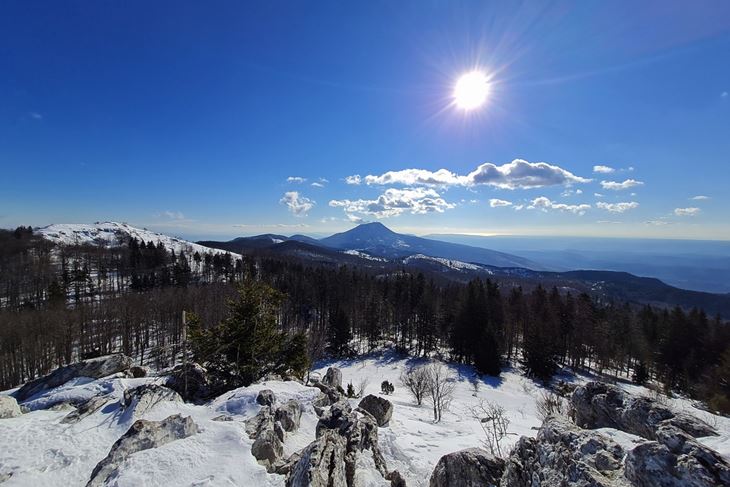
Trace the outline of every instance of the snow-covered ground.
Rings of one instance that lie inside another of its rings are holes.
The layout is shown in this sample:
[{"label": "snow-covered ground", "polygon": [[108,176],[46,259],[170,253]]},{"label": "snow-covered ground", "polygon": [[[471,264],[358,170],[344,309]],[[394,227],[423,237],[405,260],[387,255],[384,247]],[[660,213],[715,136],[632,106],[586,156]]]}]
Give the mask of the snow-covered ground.
[{"label": "snow-covered ground", "polygon": [[57,244],[66,245],[80,245],[84,244],[97,245],[103,245],[109,247],[116,246],[126,242],[131,236],[146,242],[152,242],[156,245],[160,242],[169,250],[174,250],[177,254],[184,252],[189,254],[197,251],[201,254],[207,253],[218,254],[229,254],[230,252],[203,246],[186,240],[131,226],[126,223],[112,222],[99,222],[92,224],[54,224],[34,230],[34,232]]},{"label": "snow-covered ground", "polygon": [[[349,381],[356,387],[366,380],[365,394],[380,394],[380,383],[386,379],[395,385],[395,392],[387,398],[395,404],[391,421],[379,430],[379,443],[391,470],[396,469],[402,473],[410,486],[426,486],[435,464],[442,455],[464,448],[481,446],[483,434],[478,422],[472,418],[469,409],[483,400],[504,406],[510,420],[509,435],[502,444],[503,451],[508,451],[521,435],[534,436],[539,425],[535,404],[542,388],[515,370],[506,370],[500,378],[482,377],[475,391],[473,368],[466,366],[450,366],[457,380],[451,408],[440,423],[434,423],[428,400],[418,407],[398,379],[405,368],[419,363],[418,359],[401,357],[391,352],[383,352],[357,359],[320,364],[315,372],[323,375],[329,365],[342,369],[344,388]],[[294,398],[304,405],[300,429],[286,438],[285,456],[304,447],[314,439],[317,420],[312,404],[319,390],[293,382],[268,381],[231,391],[201,406],[170,402],[160,404],[142,416],[146,419],[160,420],[172,414],[191,415],[200,428],[200,433],[156,448],[136,453],[127,459],[112,485],[125,486],[158,485],[201,486],[283,486],[284,476],[266,473],[250,453],[252,442],[245,433],[243,420],[254,416],[260,407],[255,400],[260,389],[273,389],[279,404]],[[84,486],[97,463],[107,455],[111,446],[129,427],[133,420],[122,414],[118,404],[124,390],[144,383],[159,382],[160,378],[133,379],[111,377],[97,380],[77,379],[25,402],[32,411],[17,418],[0,420],[0,476],[13,474],[2,486]],[[69,412],[39,409],[60,399],[87,398],[101,393],[109,394],[112,400],[97,412],[72,425],[59,422]],[[690,400],[671,400],[672,406],[714,423],[723,435],[701,441],[725,455],[730,455],[730,419],[710,415],[693,407]],[[357,477],[361,486],[388,485],[371,466],[363,463]],[[638,438],[614,430],[604,429],[619,443],[630,445]],[[623,386],[635,393],[652,394],[647,389],[635,386]],[[221,415],[231,416],[232,421],[213,421]]]}]

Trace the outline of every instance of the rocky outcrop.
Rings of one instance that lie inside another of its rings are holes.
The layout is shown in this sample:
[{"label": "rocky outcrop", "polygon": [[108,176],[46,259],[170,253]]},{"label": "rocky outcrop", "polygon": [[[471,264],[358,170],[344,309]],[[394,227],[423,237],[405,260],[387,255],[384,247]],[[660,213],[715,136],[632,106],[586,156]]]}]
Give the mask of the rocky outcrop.
[{"label": "rocky outcrop", "polygon": [[186,401],[201,401],[209,398],[212,393],[210,384],[206,370],[200,365],[196,363],[188,363],[174,368],[167,379],[166,386],[177,392]]},{"label": "rocky outcrop", "polygon": [[182,397],[175,391],[167,387],[155,384],[145,384],[126,391],[124,393],[122,405],[124,410],[124,413],[127,418],[136,419],[161,402],[168,401],[182,402]]},{"label": "rocky outcrop", "polygon": [[0,419],[14,418],[15,417],[21,416],[22,412],[15,398],[10,396],[0,395]]},{"label": "rocky outcrop", "polygon": [[288,487],[320,487],[349,486],[346,468],[347,443],[344,437],[333,430],[328,430],[322,432],[314,442],[297,454],[296,461],[290,468],[284,484]]},{"label": "rocky outcrop", "polygon": [[393,411],[393,406],[391,402],[386,399],[370,394],[362,399],[359,404],[358,407],[366,411],[372,415],[377,422],[378,426],[382,427],[390,421]]},{"label": "rocky outcrop", "polygon": [[74,424],[97,411],[108,402],[108,396],[95,396],[80,404],[77,408],[62,419],[61,423],[66,424]]},{"label": "rocky outcrop", "polygon": [[80,377],[88,377],[96,379],[127,370],[132,366],[132,359],[126,355],[120,354],[112,354],[83,361],[58,368],[51,373],[45,376],[29,382],[22,386],[14,395],[18,401],[23,401],[32,396],[46,390],[58,387],[75,378]]},{"label": "rocky outcrop", "polygon": [[524,437],[520,439],[507,460],[500,486],[507,487],[526,485],[549,485],[574,486],[614,487],[631,485],[624,479],[622,461],[624,451],[618,444],[597,432],[580,429],[564,418],[548,417],[540,429],[536,439]]},{"label": "rocky outcrop", "polygon": [[656,430],[663,425],[670,425],[678,428],[693,437],[709,436],[719,434],[712,427],[695,417],[679,412],[675,412],[652,399],[629,394],[615,386],[598,382],[591,382],[576,389],[571,396],[571,403],[575,412],[575,423],[584,428],[597,428],[606,427],[618,429],[652,440],[656,440]]},{"label": "rocky outcrop", "polygon": [[173,441],[188,437],[199,432],[191,417],[183,417],[179,415],[174,415],[160,421],[137,420],[120,439],[115,442],[109,453],[94,469],[86,487],[93,487],[105,485],[108,479],[116,474],[119,467],[127,457],[137,452],[157,447]]},{"label": "rocky outcrop", "polygon": [[283,455],[283,442],[272,428],[261,431],[256,438],[252,446],[251,452],[258,462],[266,467],[269,471],[274,465]]},{"label": "rocky outcrop", "polygon": [[386,462],[378,444],[378,426],[374,417],[365,411],[353,411],[347,401],[343,400],[332,405],[320,418],[316,427],[317,439],[331,431],[335,431],[346,440],[346,452],[344,457],[346,476],[348,480],[347,486],[353,486],[358,455],[366,451],[370,451],[374,463],[379,472],[384,476],[388,474]]},{"label": "rocky outcrop", "polygon": [[329,367],[326,372],[325,376],[323,377],[321,381],[324,385],[337,389],[342,387],[342,373],[340,369],[335,367]]},{"label": "rocky outcrop", "polygon": [[628,453],[625,465],[625,475],[633,484],[641,487],[652,486],[678,487],[682,486],[697,487],[707,487],[719,485],[730,485],[730,464],[717,453],[699,443],[687,433],[672,425],[662,425],[656,431],[657,441],[651,441],[638,446]]},{"label": "rocky outcrop", "polygon": [[271,408],[267,407],[262,407],[254,417],[250,418],[245,421],[245,430],[250,439],[256,439],[264,430],[273,429],[274,421],[274,417]]},{"label": "rocky outcrop", "polygon": [[274,416],[275,421],[280,423],[284,430],[288,432],[296,431],[299,427],[302,413],[302,406],[297,400],[290,400],[276,409]]},{"label": "rocky outcrop", "polygon": [[443,455],[435,467],[430,479],[430,487],[449,487],[453,486],[474,487],[498,487],[505,467],[504,460],[496,458],[480,448],[471,448]]},{"label": "rocky outcrop", "polygon": [[264,406],[273,406],[276,400],[274,392],[268,389],[262,389],[258,394],[256,400],[257,404]]}]

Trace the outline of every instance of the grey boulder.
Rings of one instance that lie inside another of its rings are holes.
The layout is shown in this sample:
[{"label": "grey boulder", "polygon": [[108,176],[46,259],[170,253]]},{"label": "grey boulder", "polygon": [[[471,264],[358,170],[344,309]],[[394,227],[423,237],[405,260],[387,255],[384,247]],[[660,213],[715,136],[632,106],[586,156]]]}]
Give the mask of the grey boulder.
[{"label": "grey boulder", "polygon": [[172,415],[161,421],[137,420],[120,439],[115,442],[106,458],[96,465],[86,486],[93,487],[105,485],[110,477],[114,476],[125,459],[136,452],[158,447],[176,440],[183,439],[199,432],[198,428],[191,417],[183,417],[179,415]]},{"label": "grey boulder", "polygon": [[383,426],[389,422],[392,416],[393,410],[393,406],[391,402],[386,399],[370,394],[363,398],[359,403],[358,407],[366,411],[372,415],[377,422],[378,426]]},{"label": "grey boulder", "polygon": [[471,487],[497,487],[504,471],[505,461],[494,457],[484,450],[477,448],[470,448],[445,455],[440,458],[430,478],[429,487],[450,487],[454,486]]}]

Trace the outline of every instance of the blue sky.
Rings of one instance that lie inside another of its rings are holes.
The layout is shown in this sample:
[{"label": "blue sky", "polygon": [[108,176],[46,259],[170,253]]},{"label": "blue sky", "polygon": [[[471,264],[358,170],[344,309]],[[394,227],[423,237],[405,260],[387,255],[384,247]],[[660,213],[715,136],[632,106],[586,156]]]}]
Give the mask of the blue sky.
[{"label": "blue sky", "polygon": [[[730,239],[730,194],[730,2],[303,2],[69,2],[11,1],[0,4],[0,226],[118,220],[192,238],[265,233],[326,233],[349,228],[358,222],[378,220],[395,229],[418,234],[445,233],[629,236]],[[491,78],[487,104],[468,113],[453,105],[453,87],[459,76],[476,68]]]}]

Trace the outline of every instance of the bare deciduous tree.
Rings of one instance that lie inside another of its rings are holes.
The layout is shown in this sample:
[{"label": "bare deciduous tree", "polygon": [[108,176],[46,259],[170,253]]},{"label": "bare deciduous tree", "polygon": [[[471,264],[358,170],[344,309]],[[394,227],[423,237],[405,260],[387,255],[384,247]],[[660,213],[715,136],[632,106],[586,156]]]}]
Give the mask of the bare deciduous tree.
[{"label": "bare deciduous tree", "polygon": [[536,401],[536,412],[539,419],[543,421],[549,416],[555,415],[564,416],[568,415],[568,407],[565,400],[553,391],[547,390],[542,392]]},{"label": "bare deciduous tree", "polygon": [[417,405],[421,405],[428,392],[429,373],[426,365],[420,365],[422,366],[411,367],[402,371],[400,378],[402,385],[407,388],[409,392],[413,397]]},{"label": "bare deciduous tree", "polygon": [[506,415],[505,409],[497,404],[482,400],[481,399],[478,405],[470,408],[470,412],[473,418],[478,421],[485,435],[484,445],[488,448],[491,454],[498,457],[502,457],[502,453],[500,445],[501,440],[508,435],[508,429],[510,422]]},{"label": "bare deciduous tree", "polygon": [[442,418],[442,411],[447,410],[452,399],[455,386],[455,378],[452,372],[448,368],[443,366],[440,362],[433,362],[426,366],[427,380],[427,394],[431,401],[433,409],[434,419],[435,422],[440,422]]}]

